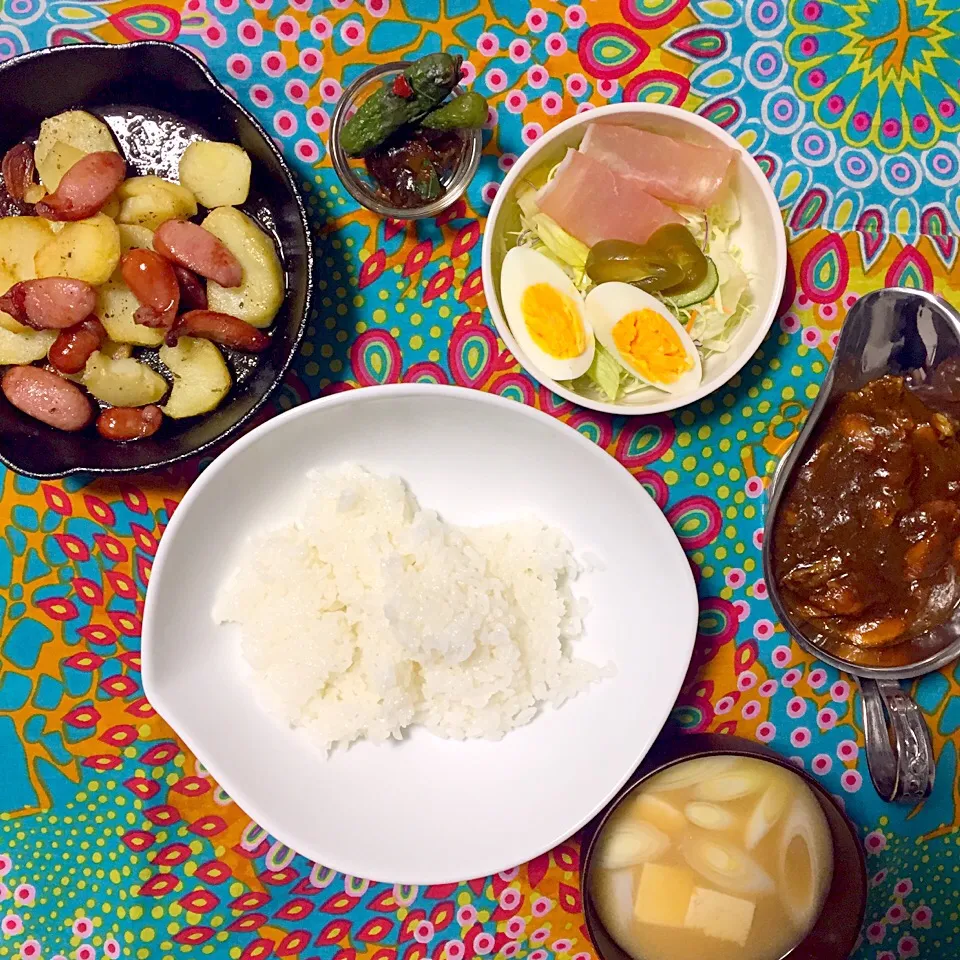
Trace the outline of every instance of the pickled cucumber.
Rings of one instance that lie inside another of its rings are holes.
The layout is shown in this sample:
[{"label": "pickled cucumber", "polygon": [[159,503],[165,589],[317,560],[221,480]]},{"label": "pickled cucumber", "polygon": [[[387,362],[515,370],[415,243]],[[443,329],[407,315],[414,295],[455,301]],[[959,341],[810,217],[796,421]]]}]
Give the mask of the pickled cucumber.
[{"label": "pickled cucumber", "polygon": [[418,120],[442,103],[459,81],[462,57],[436,52],[419,59],[367,98],[344,126],[340,135],[341,146],[348,156],[359,157],[370,152],[403,126]]},{"label": "pickled cucumber", "polygon": [[481,94],[469,92],[456,97],[447,103],[426,115],[422,121],[422,127],[438,130],[445,130],[476,128],[482,127],[486,121],[488,112],[488,102]]},{"label": "pickled cucumber", "polygon": [[719,284],[719,274],[713,259],[707,258],[707,272],[702,282],[696,287],[686,292],[678,294],[670,294],[663,292],[660,296],[668,297],[674,306],[680,308],[688,307],[705,300],[713,294]]}]

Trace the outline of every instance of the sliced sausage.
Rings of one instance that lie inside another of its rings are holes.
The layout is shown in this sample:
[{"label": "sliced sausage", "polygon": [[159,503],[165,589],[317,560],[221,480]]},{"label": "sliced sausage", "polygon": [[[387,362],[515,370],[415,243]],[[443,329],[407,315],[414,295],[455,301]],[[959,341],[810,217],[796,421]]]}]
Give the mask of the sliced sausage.
[{"label": "sliced sausage", "polygon": [[121,271],[123,278],[141,304],[134,316],[135,321],[149,327],[169,329],[175,320],[179,303],[180,289],[173,267],[166,259],[150,250],[132,249],[121,260]]},{"label": "sliced sausage", "polygon": [[160,428],[163,418],[162,411],[155,405],[148,405],[142,408],[122,407],[114,407],[103,410],[97,418],[96,427],[99,434],[106,439],[121,442],[143,439],[153,435]]},{"label": "sliced sausage", "polygon": [[93,410],[87,397],[79,387],[48,370],[32,366],[13,366],[8,369],[0,382],[0,389],[11,404],[24,413],[51,426],[64,431],[78,431],[87,426],[93,419]]},{"label": "sliced sausage", "polygon": [[180,336],[189,336],[207,339],[224,346],[251,352],[261,352],[270,344],[270,338],[247,322],[228,314],[205,310],[194,310],[181,315],[172,329],[166,336],[166,341],[169,346],[175,346]]},{"label": "sliced sausage", "polygon": [[62,330],[48,351],[48,361],[58,371],[65,374],[75,374],[83,370],[90,356],[101,347],[107,336],[105,328],[96,316],[91,316],[75,325]]},{"label": "sliced sausage", "polygon": [[243,280],[243,270],[238,260],[219,239],[199,225],[185,220],[169,220],[159,226],[154,235],[154,249],[164,257],[208,279],[213,280],[224,287],[238,287]]},{"label": "sliced sausage", "polygon": [[34,184],[34,176],[35,168],[33,147],[27,143],[23,142],[16,145],[6,152],[2,161],[2,176],[7,192],[11,198],[17,201],[23,201],[28,187]]},{"label": "sliced sausage", "polygon": [[16,320],[35,329],[62,329],[73,326],[92,314],[96,305],[96,292],[94,287],[83,281],[60,276],[15,283],[0,299],[0,308]]},{"label": "sliced sausage", "polygon": [[57,221],[74,221],[91,217],[100,211],[124,178],[126,170],[125,160],[115,152],[106,151],[86,155],[76,162],[63,176],[56,190],[37,203],[35,209],[36,214],[47,219]]},{"label": "sliced sausage", "polygon": [[191,270],[174,263],[173,269],[178,281],[180,292],[180,308],[187,310],[206,310],[208,306],[208,300],[205,286],[197,276]]}]

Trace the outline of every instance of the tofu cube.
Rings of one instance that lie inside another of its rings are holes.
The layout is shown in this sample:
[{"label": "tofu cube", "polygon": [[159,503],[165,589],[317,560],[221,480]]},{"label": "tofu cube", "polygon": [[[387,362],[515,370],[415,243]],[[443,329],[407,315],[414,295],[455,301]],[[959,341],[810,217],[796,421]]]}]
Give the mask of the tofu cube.
[{"label": "tofu cube", "polygon": [[694,887],[694,878],[689,870],[651,863],[645,863],[637,887],[634,909],[635,918],[638,922],[670,927],[683,928],[688,912],[688,907]]},{"label": "tofu cube", "polygon": [[751,930],[755,908],[755,902],[735,897],[709,889],[696,887],[692,893],[685,919],[685,927],[698,930],[709,936],[731,942],[744,946]]}]

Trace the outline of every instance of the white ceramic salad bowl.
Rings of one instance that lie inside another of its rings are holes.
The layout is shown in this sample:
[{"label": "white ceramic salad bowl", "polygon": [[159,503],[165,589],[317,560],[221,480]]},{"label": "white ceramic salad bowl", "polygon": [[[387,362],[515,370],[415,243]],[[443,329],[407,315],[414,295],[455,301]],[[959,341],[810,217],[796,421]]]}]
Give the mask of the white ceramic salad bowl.
[{"label": "white ceramic salad bowl", "polygon": [[[485,295],[498,333],[523,368],[541,384],[574,403],[603,412],[625,415],[658,413],[680,408],[703,398],[732,378],[756,352],[774,321],[784,285],[787,261],[786,240],[777,200],[763,172],[744,148],[723,129],[695,114],[673,107],[640,102],[608,105],[569,118],[544,135],[518,159],[500,187],[489,214],[482,250],[482,276]],[[751,306],[723,352],[712,352],[702,360],[703,374],[699,385],[685,392],[667,393],[652,388],[628,395],[614,403],[573,389],[542,374],[531,361],[512,334],[501,303],[500,274],[504,256],[521,228],[517,192],[531,173],[560,162],[569,147],[578,147],[590,123],[627,125],[690,142],[720,145],[737,150],[738,158],[729,181],[740,208],[740,220],[729,234],[729,242],[740,250],[742,267],[748,275]]]}]

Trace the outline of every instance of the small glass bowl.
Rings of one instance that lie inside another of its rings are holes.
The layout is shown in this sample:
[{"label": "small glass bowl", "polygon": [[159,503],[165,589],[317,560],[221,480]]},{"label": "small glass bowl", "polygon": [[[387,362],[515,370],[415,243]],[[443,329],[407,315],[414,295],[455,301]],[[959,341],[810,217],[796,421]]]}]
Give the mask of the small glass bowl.
[{"label": "small glass bowl", "polygon": [[[459,131],[465,141],[459,164],[441,181],[445,191],[441,197],[422,206],[410,208],[399,208],[390,203],[380,194],[363,166],[349,159],[339,143],[342,128],[354,111],[367,97],[409,66],[410,62],[398,61],[380,65],[358,76],[343,92],[332,117],[328,145],[333,166],[343,185],[355,200],[366,208],[382,217],[404,220],[435,217],[462,196],[477,170],[482,150],[482,131],[478,129]],[[454,91],[454,95],[465,92],[459,85]]]}]

